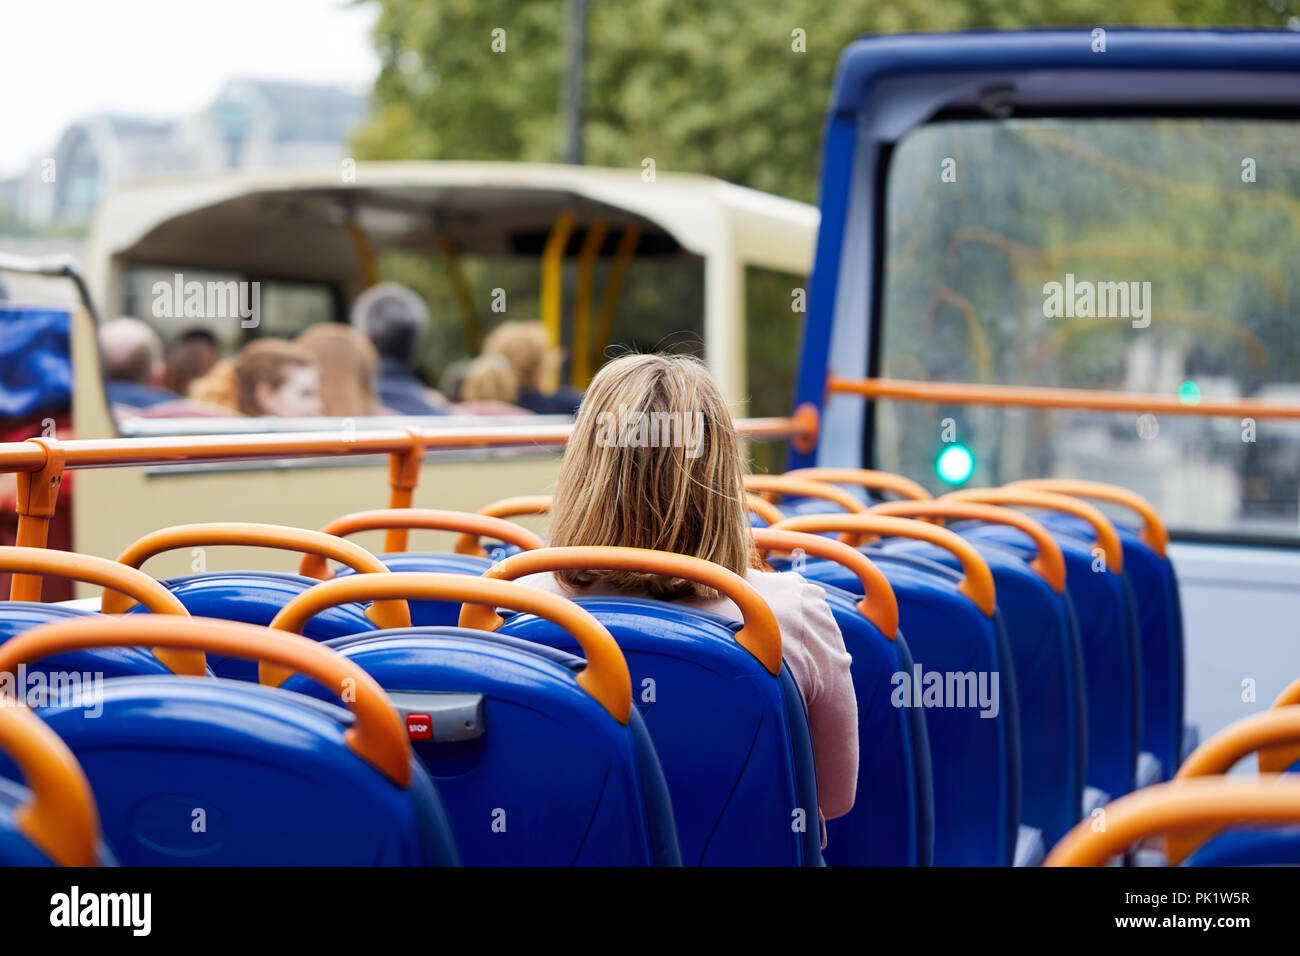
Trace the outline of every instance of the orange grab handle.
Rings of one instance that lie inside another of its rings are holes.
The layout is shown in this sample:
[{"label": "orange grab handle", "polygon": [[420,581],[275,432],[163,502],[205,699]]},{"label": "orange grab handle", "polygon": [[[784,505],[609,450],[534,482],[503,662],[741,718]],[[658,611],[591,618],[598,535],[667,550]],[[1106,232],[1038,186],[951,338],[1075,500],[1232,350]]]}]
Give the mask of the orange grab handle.
[{"label": "orange grab handle", "polygon": [[1175,779],[1225,774],[1243,757],[1258,750],[1259,769],[1263,773],[1281,773],[1300,760],[1300,706],[1291,705],[1268,710],[1239,719],[1206,740],[1189,755],[1175,775]]},{"label": "orange grab handle", "polygon": [[808,515],[789,518],[779,524],[776,529],[817,533],[841,531],[848,531],[860,534],[905,537],[923,540],[949,551],[957,558],[962,568],[963,577],[958,589],[974,602],[986,616],[992,616],[996,608],[996,593],[991,572],[987,564],[972,545],[966,540],[948,529],[916,520],[869,514],[846,515]]},{"label": "orange grab handle", "polygon": [[1108,570],[1117,574],[1123,571],[1123,554],[1119,536],[1112,522],[1097,508],[1077,498],[1054,493],[1023,488],[1003,487],[1004,488],[963,489],[947,493],[941,500],[976,502],[996,505],[1039,508],[1070,514],[1083,519],[1094,528],[1097,546],[1102,550]]},{"label": "orange grab handle", "polygon": [[762,551],[777,550],[794,551],[798,549],[812,555],[834,561],[854,572],[863,586],[865,596],[857,603],[858,610],[890,640],[896,640],[899,614],[895,594],[886,577],[865,554],[855,548],[823,536],[770,528],[757,528],[752,531],[756,546]]},{"label": "orange grab handle", "polygon": [[[123,610],[130,606],[129,596],[156,614],[171,614],[188,616],[188,611],[180,600],[157,581],[142,572],[109,559],[54,550],[0,545],[0,570],[53,575],[113,589],[105,592],[118,595],[124,605]],[[206,673],[204,657],[200,654],[172,652],[162,648],[154,648],[154,655],[174,672],[200,677]]]},{"label": "orange grab handle", "polygon": [[[478,514],[493,518],[504,518],[521,515],[537,515],[549,513],[552,503],[552,495],[530,495],[513,497],[499,500],[479,509]],[[480,533],[466,532],[458,538],[454,549],[456,553],[486,556],[486,552],[479,544]]]},{"label": "orange grab handle", "polygon": [[1122,505],[1137,513],[1142,520],[1141,539],[1162,558],[1166,557],[1168,532],[1162,520],[1154,508],[1146,499],[1134,492],[1120,486],[1100,482],[1065,479],[1030,479],[1010,483],[1005,487],[1016,488],[1027,488],[1081,498],[1089,498],[1111,502]]},{"label": "orange grab handle", "polygon": [[785,477],[795,477],[835,484],[853,484],[869,490],[890,491],[904,498],[916,500],[928,500],[933,497],[926,489],[914,480],[895,473],[870,469],[819,467],[808,467],[785,472]]},{"label": "orange grab handle", "polygon": [[[744,578],[721,566],[700,558],[649,549],[602,546],[574,546],[570,547],[552,547],[514,555],[496,564],[485,575],[486,579],[511,580],[535,573],[568,569],[579,570],[622,570],[659,574],[696,582],[716,590],[733,601],[740,608],[743,624],[735,639],[774,675],[780,672],[782,661],[781,635],[775,616],[766,602]],[[492,630],[501,622],[493,611],[467,605],[462,611],[460,623],[464,626]]]},{"label": "orange grab handle", "polygon": [[1262,823],[1300,823],[1300,780],[1289,774],[1271,774],[1253,778],[1223,777],[1202,777],[1153,785],[1119,798],[1105,807],[1105,829],[1094,830],[1092,818],[1081,821],[1061,839],[1044,861],[1045,866],[1099,866],[1145,837],[1165,833],[1169,865],[1178,865],[1197,847],[1226,826]]},{"label": "orange grab handle", "polygon": [[968,519],[1011,526],[1027,534],[1033,541],[1037,549],[1037,554],[1030,566],[1059,594],[1065,590],[1066,572],[1063,554],[1058,543],[1041,524],[1025,514],[1007,508],[972,502],[931,500],[927,501],[900,501],[883,503],[871,508],[871,513],[911,518]]},{"label": "orange grab handle", "polygon": [[[322,532],[270,524],[235,522],[184,524],[159,530],[141,537],[117,558],[121,564],[137,569],[154,555],[178,548],[219,545],[256,546],[305,552],[338,561],[361,573],[388,573],[388,569],[372,554],[356,544]],[[380,628],[409,627],[410,623],[409,609],[404,601],[376,601],[365,615]],[[100,608],[106,613],[126,611],[129,604],[121,594],[105,589]]]},{"label": "orange grab handle", "polygon": [[348,659],[310,639],[249,624],[190,617],[181,625],[172,617],[144,615],[129,615],[115,618],[80,618],[41,625],[0,644],[0,672],[12,673],[20,663],[31,663],[64,652],[92,648],[150,645],[204,652],[208,651],[281,665],[314,678],[327,688],[349,689],[350,693],[339,695],[357,719],[344,734],[348,747],[398,785],[409,784],[411,752],[403,724],[382,689],[365,671]]},{"label": "orange grab handle", "polygon": [[868,507],[853,495],[834,485],[809,479],[779,475],[745,475],[744,480],[744,487],[747,492],[770,495],[811,497],[831,501],[850,513],[864,513]]},{"label": "orange grab handle", "polygon": [[775,524],[784,519],[782,512],[770,501],[755,494],[747,493],[746,498],[747,509],[760,517],[770,526]]},{"label": "orange grab handle", "polygon": [[1272,705],[1273,708],[1279,708],[1293,705],[1300,704],[1300,677],[1285,688]]},{"label": "orange grab handle", "polygon": [[[313,615],[331,606],[352,601],[385,598],[460,601],[470,605],[484,604],[489,612],[498,606],[539,615],[565,629],[577,640],[588,662],[576,682],[622,724],[629,722],[631,706],[631,678],[621,650],[603,625],[573,601],[525,585],[458,574],[412,572],[402,572],[379,575],[359,575],[337,578],[318,584],[292,599],[273,619],[271,628],[296,633]],[[263,667],[263,682],[278,684],[289,677],[289,672],[273,672]],[[544,549],[515,556],[543,553]]]},{"label": "orange grab handle", "polygon": [[93,794],[83,771],[68,747],[44,722],[25,706],[0,706],[0,750],[11,758],[32,794],[31,801],[16,809],[15,820],[16,828],[59,866],[93,866],[96,862],[95,848],[99,835],[99,821]]},{"label": "orange grab handle", "polygon": [[[445,510],[404,508],[368,510],[345,515],[331,522],[322,529],[322,533],[341,537],[369,530],[386,530],[395,528],[452,531],[474,534],[474,550],[459,553],[475,553],[479,535],[491,535],[525,550],[543,547],[544,543],[540,537],[519,525],[498,518],[477,514]],[[301,575],[325,580],[330,577],[325,557],[319,554],[305,554],[298,569]]]}]

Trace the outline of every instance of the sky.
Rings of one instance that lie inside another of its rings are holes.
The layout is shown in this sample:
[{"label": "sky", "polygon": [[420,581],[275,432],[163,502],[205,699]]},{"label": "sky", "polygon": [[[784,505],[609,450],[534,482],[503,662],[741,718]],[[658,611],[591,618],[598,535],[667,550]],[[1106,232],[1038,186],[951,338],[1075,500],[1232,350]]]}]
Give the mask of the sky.
[{"label": "sky", "polygon": [[48,155],[66,125],[105,110],[157,119],[179,118],[205,108],[226,80],[236,77],[330,83],[366,92],[380,68],[369,34],[378,14],[377,4],[354,5],[343,0],[0,0],[0,178],[11,177],[33,160]]}]

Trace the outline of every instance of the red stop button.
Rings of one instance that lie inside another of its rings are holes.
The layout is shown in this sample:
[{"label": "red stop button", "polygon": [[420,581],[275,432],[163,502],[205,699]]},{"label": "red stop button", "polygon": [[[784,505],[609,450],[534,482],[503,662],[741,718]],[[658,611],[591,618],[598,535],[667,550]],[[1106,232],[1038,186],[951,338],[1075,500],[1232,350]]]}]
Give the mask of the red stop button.
[{"label": "red stop button", "polygon": [[413,740],[431,740],[433,736],[431,719],[428,714],[420,713],[407,713],[406,718],[406,725],[408,737]]}]

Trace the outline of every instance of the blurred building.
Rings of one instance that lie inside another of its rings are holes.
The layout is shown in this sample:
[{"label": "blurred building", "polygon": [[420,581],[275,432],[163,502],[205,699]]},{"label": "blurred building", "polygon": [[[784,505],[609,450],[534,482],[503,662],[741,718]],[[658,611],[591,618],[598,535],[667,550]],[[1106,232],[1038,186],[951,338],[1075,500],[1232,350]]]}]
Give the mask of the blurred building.
[{"label": "blurred building", "polygon": [[19,223],[32,228],[87,223],[102,193],[113,184],[127,179],[172,172],[211,172],[230,169],[322,164],[343,159],[349,132],[364,118],[365,96],[336,87],[235,79],[225,85],[211,104],[191,117],[163,122],[125,115],[100,114],[72,124],[63,133],[49,156],[38,158],[17,178],[0,182],[0,202],[10,209]]}]

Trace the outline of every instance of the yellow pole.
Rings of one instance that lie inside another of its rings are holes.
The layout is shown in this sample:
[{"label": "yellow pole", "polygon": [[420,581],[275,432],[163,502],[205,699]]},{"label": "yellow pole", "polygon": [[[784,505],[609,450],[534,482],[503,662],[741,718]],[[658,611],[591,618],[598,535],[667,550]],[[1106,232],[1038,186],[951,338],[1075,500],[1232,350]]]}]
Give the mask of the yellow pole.
[{"label": "yellow pole", "polygon": [[604,221],[598,220],[591,223],[580,250],[574,304],[574,324],[572,348],[571,385],[584,390],[592,377],[591,319],[592,291],[594,275],[594,265],[608,232],[608,225]]},{"label": "yellow pole", "polygon": [[378,284],[379,280],[377,266],[371,245],[367,236],[364,231],[356,221],[348,221],[347,229],[352,242],[364,285],[368,288]]},{"label": "yellow pole", "polygon": [[541,320],[549,335],[552,347],[559,347],[561,340],[561,323],[563,278],[562,271],[565,251],[575,223],[575,216],[571,211],[564,211],[556,218],[543,250],[540,304]]},{"label": "yellow pole", "polygon": [[641,238],[641,229],[631,226],[623,232],[619,242],[603,294],[598,319],[598,329],[596,349],[590,360],[593,366],[599,366],[599,356],[607,348],[612,332],[612,328],[615,311],[627,270]]},{"label": "yellow pole", "polygon": [[470,287],[459,252],[458,246],[452,236],[440,236],[439,243],[447,265],[448,272],[460,309],[468,348],[471,354],[479,352],[482,344],[482,331],[474,305]]}]

